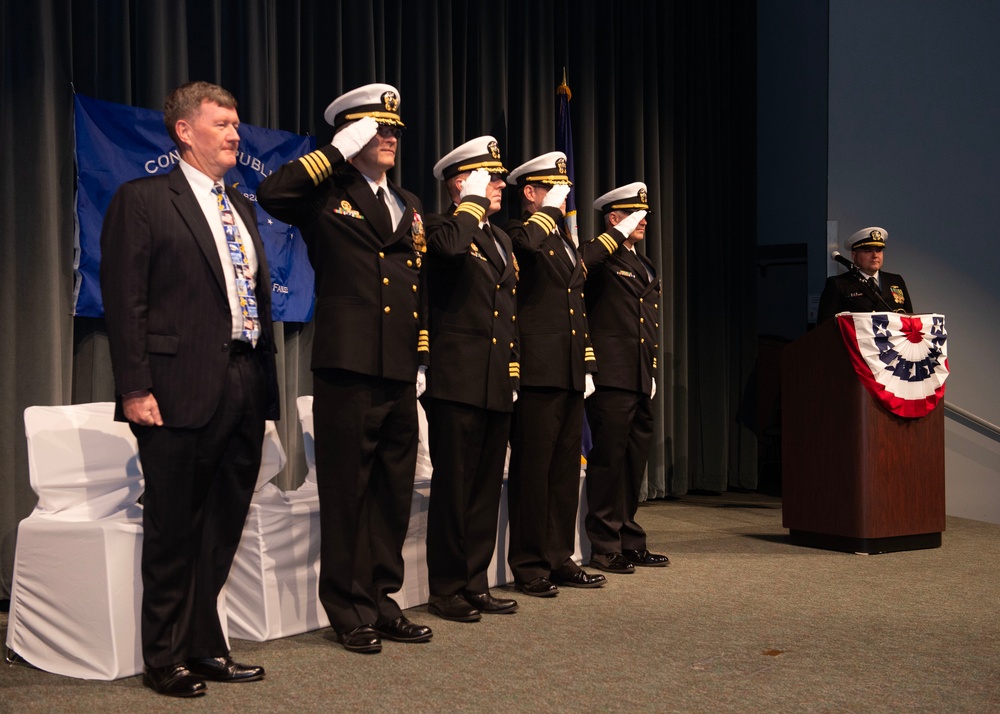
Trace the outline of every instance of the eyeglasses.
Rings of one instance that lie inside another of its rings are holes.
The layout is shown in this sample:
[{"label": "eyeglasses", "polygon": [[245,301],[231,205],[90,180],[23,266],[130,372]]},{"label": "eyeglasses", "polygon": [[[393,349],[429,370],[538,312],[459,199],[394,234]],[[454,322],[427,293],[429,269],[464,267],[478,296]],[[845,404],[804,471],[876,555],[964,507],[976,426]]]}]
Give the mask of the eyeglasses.
[{"label": "eyeglasses", "polygon": [[377,131],[378,136],[385,138],[393,138],[400,139],[402,132],[402,128],[398,126],[383,124],[379,124]]},{"label": "eyeglasses", "polygon": [[882,253],[884,249],[883,247],[871,246],[862,247],[855,249],[859,252],[878,253]]}]

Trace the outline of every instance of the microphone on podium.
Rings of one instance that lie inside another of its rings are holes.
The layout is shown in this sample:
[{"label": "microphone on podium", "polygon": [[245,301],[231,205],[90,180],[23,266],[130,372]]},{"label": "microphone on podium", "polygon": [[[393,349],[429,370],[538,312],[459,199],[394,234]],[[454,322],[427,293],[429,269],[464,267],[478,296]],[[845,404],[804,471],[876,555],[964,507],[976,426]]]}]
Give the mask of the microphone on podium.
[{"label": "microphone on podium", "polygon": [[848,268],[865,293],[877,303],[880,303],[887,311],[892,312],[893,308],[887,303],[880,293],[860,271],[856,265],[845,257],[838,250],[830,253],[832,259],[844,266]]},{"label": "microphone on podium", "polygon": [[838,251],[833,251],[831,254],[831,258],[842,265],[846,267],[853,272],[857,271],[858,269],[856,265],[845,257]]}]

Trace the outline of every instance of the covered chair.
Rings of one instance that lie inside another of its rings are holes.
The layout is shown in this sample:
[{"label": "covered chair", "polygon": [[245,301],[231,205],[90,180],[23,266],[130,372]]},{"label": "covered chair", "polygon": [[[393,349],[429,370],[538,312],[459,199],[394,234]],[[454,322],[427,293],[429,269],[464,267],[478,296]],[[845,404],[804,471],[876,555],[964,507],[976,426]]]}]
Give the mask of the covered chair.
[{"label": "covered chair", "polygon": [[143,667],[139,637],[141,588],[140,567],[143,512],[137,502],[143,486],[136,442],[127,424],[114,421],[113,402],[62,406],[32,406],[24,411],[30,483],[39,500],[33,512],[19,523],[6,646],[15,654],[38,669],[84,679],[109,680],[138,674]]},{"label": "covered chair", "polygon": [[329,621],[318,597],[319,555],[319,504],[315,481],[314,452],[312,438],[312,396],[298,398],[297,404],[309,471],[305,482],[297,490],[283,491],[270,481],[285,465],[286,457],[276,433],[270,430],[266,436],[261,472],[240,543],[225,590],[229,634],[233,637],[255,641],[264,641],[293,635],[329,626]]}]

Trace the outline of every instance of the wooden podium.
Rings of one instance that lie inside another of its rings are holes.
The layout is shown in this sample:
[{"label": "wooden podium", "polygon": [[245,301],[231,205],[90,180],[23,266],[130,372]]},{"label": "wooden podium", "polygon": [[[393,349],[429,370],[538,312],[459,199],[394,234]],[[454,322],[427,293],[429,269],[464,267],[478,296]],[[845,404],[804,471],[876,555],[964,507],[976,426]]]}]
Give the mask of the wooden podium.
[{"label": "wooden podium", "polygon": [[781,382],[782,432],[783,527],[788,528],[793,544],[868,554],[939,547],[945,526],[944,409],[941,403],[923,418],[902,418],[888,411],[869,393],[854,370],[836,320],[828,320],[783,349]]}]

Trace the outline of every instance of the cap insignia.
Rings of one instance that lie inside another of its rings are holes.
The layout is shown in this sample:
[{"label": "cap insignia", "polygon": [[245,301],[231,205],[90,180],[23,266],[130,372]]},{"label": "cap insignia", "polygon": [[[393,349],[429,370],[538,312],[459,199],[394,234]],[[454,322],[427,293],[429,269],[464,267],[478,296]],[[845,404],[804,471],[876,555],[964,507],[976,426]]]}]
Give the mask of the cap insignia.
[{"label": "cap insignia", "polygon": [[491,141],[488,145],[488,150],[491,156],[496,160],[500,160],[501,156],[499,147],[497,141]]},{"label": "cap insignia", "polygon": [[382,96],[382,101],[386,110],[390,112],[396,112],[399,105],[399,99],[395,92],[391,91],[386,91]]},{"label": "cap insignia", "polygon": [[563,175],[567,174],[567,164],[566,159],[562,158],[558,158],[556,162],[556,167],[559,173]]}]

